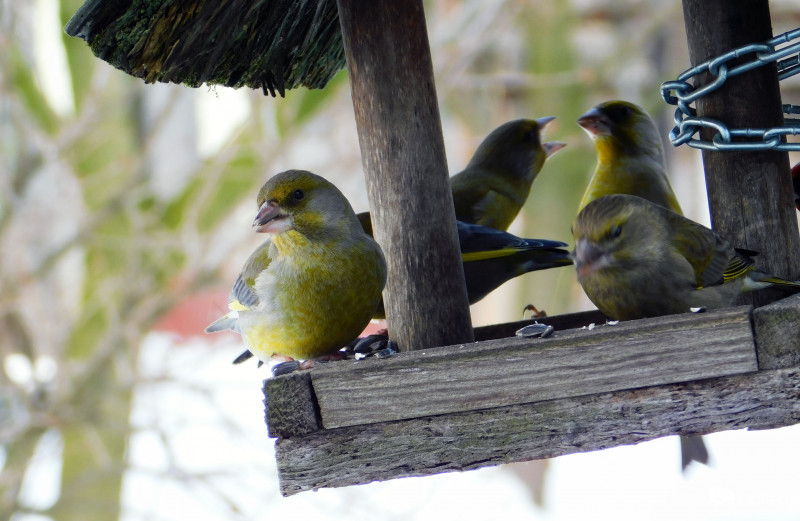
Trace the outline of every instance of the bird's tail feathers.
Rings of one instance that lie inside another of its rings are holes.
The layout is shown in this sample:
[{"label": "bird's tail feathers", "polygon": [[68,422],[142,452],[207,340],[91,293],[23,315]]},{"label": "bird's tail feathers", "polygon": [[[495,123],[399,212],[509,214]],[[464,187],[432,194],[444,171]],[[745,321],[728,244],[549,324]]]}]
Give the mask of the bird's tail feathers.
[{"label": "bird's tail feathers", "polygon": [[205,333],[213,333],[227,330],[231,330],[235,332],[239,332],[238,327],[238,312],[232,311],[218,319],[205,328]]},{"label": "bird's tail feathers", "polygon": [[755,290],[773,286],[782,289],[790,291],[800,291],[800,281],[791,281],[770,275],[756,270],[751,270],[748,274],[743,290]]}]

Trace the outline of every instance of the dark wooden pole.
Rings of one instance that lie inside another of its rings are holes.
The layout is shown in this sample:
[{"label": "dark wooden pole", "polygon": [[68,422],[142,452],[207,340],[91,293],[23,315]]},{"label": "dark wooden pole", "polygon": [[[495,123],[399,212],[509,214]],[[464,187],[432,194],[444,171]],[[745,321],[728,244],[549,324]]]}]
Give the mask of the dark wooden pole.
[{"label": "dark wooden pole", "polygon": [[388,265],[388,279],[384,296],[388,329],[403,351],[472,341],[473,337],[456,229],[454,208],[450,188],[422,0],[337,0],[363,164],[365,172],[375,235],[385,253]]},{"label": "dark wooden pole", "polygon": [[[760,270],[792,280],[800,278],[800,242],[793,200],[788,153],[775,151],[723,152],[703,150],[703,158],[712,223],[714,228],[736,246],[761,252],[756,262]],[[768,0],[750,0],[734,2],[726,0],[682,0],[691,63],[696,65],[740,46],[765,41],[773,37]],[[698,115],[720,120],[730,127],[769,128],[783,124],[777,69],[773,63],[728,79],[721,88],[697,102]],[[740,297],[740,303],[760,306],[786,295],[778,290],[767,290]],[[703,139],[710,139],[712,133],[703,131]]]}]

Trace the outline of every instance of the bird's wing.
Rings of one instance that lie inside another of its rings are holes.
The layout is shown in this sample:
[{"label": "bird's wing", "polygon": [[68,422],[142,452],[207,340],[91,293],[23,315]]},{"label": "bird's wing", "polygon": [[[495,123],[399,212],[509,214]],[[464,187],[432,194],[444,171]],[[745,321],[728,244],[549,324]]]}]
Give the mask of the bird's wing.
[{"label": "bird's wing", "polygon": [[524,239],[503,231],[483,226],[457,221],[459,240],[463,262],[491,259],[513,255],[522,251],[545,248],[558,248],[567,246],[564,242],[541,239]]},{"label": "bird's wing", "polygon": [[755,263],[752,257],[758,255],[758,252],[750,250],[735,248],[735,254],[731,259],[727,266],[723,276],[725,282],[732,280],[745,275],[751,270]]},{"label": "bird's wing", "polygon": [[257,277],[265,270],[267,269],[271,261],[269,254],[270,241],[268,239],[251,254],[241,272],[237,278],[231,291],[229,298],[229,308],[236,310],[246,310],[258,305],[259,299],[254,290]]},{"label": "bird's wing", "polygon": [[741,261],[728,241],[713,231],[691,220],[674,213],[665,211],[665,215],[672,221],[671,226],[673,233],[673,244],[679,253],[686,258],[694,270],[696,283],[698,288],[719,285],[743,273]]},{"label": "bird's wing", "polygon": [[457,219],[465,222],[505,229],[513,220],[527,199],[528,193],[504,178],[501,171],[496,172],[478,168],[468,169],[450,178],[454,205]]}]

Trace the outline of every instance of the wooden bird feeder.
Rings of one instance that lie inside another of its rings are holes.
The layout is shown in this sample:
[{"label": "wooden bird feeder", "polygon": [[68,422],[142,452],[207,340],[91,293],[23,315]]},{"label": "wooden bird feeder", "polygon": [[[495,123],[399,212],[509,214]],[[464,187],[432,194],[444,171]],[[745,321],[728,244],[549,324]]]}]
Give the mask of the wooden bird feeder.
[{"label": "wooden bird feeder", "polygon": [[[693,435],[740,428],[772,428],[800,423],[800,294],[776,302],[777,295],[766,291],[736,307],[707,313],[678,315],[606,325],[599,311],[546,318],[557,330],[550,338],[521,338],[512,336],[525,322],[470,329],[429,50],[421,1],[287,0],[252,4],[241,0],[219,3],[192,2],[171,5],[145,0],[110,2],[88,0],[66,28],[70,34],[86,38],[97,55],[145,81],[170,81],[196,86],[204,82],[259,88],[274,95],[299,85],[321,88],[347,61],[376,236],[389,260],[387,323],[404,351],[392,358],[332,363],[264,381],[268,433],[275,438],[281,493],[288,495],[307,490],[468,469],[631,444],[668,435]],[[786,152],[703,152],[713,226],[739,246],[763,252],[759,260],[762,269],[794,279],[800,278],[800,247]],[[683,0],[691,60],[695,64],[742,45],[771,38],[768,1],[740,2]],[[783,122],[776,69],[764,67],[736,77],[698,106],[698,113],[742,126],[777,126]]]}]

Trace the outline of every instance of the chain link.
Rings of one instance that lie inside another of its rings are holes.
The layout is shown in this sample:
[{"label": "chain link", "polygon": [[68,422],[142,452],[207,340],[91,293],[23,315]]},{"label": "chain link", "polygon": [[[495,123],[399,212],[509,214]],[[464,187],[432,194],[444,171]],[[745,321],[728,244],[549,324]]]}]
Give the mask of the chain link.
[{"label": "chain link", "polygon": [[[775,37],[766,42],[747,45],[731,51],[684,71],[676,80],[664,82],[661,87],[662,98],[669,104],[677,106],[674,117],[675,125],[669,135],[671,143],[675,146],[687,144],[691,147],[708,150],[767,150],[800,151],[800,143],[782,142],[783,136],[800,136],[800,120],[786,118],[784,126],[768,129],[730,129],[722,122],[713,118],[698,117],[692,103],[720,87],[729,78],[769,63],[776,62],[779,81],[800,73],[800,27]],[[711,141],[698,139],[693,136],[703,128],[709,128],[716,131]],[[784,114],[800,114],[800,105],[783,104]],[[728,62],[753,56],[749,60],[734,66]],[[710,78],[704,85],[698,76],[707,72]],[[694,86],[688,81],[693,80]]]}]

